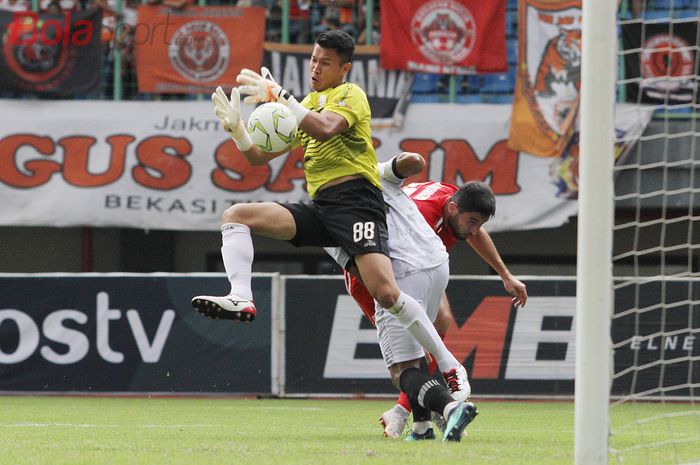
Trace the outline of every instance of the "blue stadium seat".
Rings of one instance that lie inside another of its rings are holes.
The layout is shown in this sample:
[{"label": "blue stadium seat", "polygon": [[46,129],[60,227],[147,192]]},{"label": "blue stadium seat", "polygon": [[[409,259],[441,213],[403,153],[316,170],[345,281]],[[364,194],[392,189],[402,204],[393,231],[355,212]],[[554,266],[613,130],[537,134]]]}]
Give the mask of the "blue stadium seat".
[{"label": "blue stadium seat", "polygon": [[468,95],[457,95],[456,100],[457,103],[470,104],[475,104],[482,103],[482,96],[479,94],[470,94]]},{"label": "blue stadium seat", "polygon": [[411,103],[440,103],[442,100],[440,96],[436,94],[416,94],[414,93],[411,97]]},{"label": "blue stadium seat", "polygon": [[513,100],[513,94],[487,94],[482,96],[482,102],[490,104],[512,104]]},{"label": "blue stadium seat", "polygon": [[668,9],[664,10],[651,10],[647,9],[642,15],[643,19],[649,20],[660,19],[670,19],[670,13]]},{"label": "blue stadium seat", "polygon": [[506,11],[506,25],[505,30],[507,38],[517,38],[517,23],[518,19],[517,15],[517,11]]},{"label": "blue stadium seat", "polygon": [[507,52],[507,60],[509,67],[514,66],[517,64],[518,43],[517,40],[508,40],[506,44]]},{"label": "blue stadium seat", "polygon": [[[648,0],[646,4],[646,10],[664,10],[668,11],[670,8],[671,0]],[[674,7],[678,7],[680,2],[678,0],[674,0]]]},{"label": "blue stadium seat", "polygon": [[438,88],[440,76],[436,74],[428,74],[420,73],[415,75],[415,77],[413,85],[412,90],[414,94],[433,93],[438,92]]},{"label": "blue stadium seat", "polygon": [[487,75],[482,76],[482,81],[481,92],[485,94],[498,94],[513,93],[515,84],[515,70],[513,69],[507,73]]},{"label": "blue stadium seat", "polygon": [[673,14],[673,18],[693,18],[698,16],[698,13],[697,9],[686,8],[682,9],[675,9],[674,7]]},{"label": "blue stadium seat", "polygon": [[479,94],[481,85],[480,76],[476,75],[464,75],[462,76],[458,76],[457,84],[458,92],[462,94]]},{"label": "blue stadium seat", "polygon": [[[682,9],[684,8],[693,9],[697,9],[698,7],[698,0],[674,0],[673,2],[674,8]],[[670,0],[661,0],[667,2]]]}]

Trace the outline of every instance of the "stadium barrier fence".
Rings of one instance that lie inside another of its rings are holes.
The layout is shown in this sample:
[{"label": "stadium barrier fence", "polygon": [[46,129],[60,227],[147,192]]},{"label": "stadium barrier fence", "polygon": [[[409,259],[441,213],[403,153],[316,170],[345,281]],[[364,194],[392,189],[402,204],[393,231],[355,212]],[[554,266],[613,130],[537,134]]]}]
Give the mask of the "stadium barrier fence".
[{"label": "stadium barrier fence", "polygon": [[[251,395],[297,397],[313,396],[389,396],[394,393],[372,328],[346,292],[342,276],[254,274],[253,287],[259,314],[252,325],[208,320],[191,310],[190,297],[199,294],[226,294],[228,285],[224,274],[112,274],[51,274],[0,274],[0,287],[5,290],[0,296],[0,391],[30,393],[146,393]],[[525,277],[530,296],[525,310],[514,310],[497,276],[453,276],[447,290],[455,316],[445,340],[448,347],[468,367],[475,396],[572,398],[575,369],[575,280],[571,277]],[[681,355],[693,351],[693,334],[677,334],[671,337],[637,340],[615,351],[616,364],[626,364],[633,357],[644,359],[655,356],[660,350]],[[634,330],[632,319],[620,319],[613,323],[613,336],[620,338]],[[668,284],[667,292],[687,292],[687,279]],[[666,372],[665,377],[688,375],[681,367]],[[612,389],[622,388],[627,380],[620,378]]]}]

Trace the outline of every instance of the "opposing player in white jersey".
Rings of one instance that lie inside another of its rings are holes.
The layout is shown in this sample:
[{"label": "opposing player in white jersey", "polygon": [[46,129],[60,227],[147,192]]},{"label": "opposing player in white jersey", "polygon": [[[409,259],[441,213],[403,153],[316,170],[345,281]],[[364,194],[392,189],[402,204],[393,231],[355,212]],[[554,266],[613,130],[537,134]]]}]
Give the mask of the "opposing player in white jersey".
[{"label": "opposing player in white jersey", "polygon": [[[517,307],[523,307],[527,300],[526,286],[511,274],[501,258],[487,231],[480,226],[494,214],[494,197],[492,191],[483,183],[471,181],[459,188],[451,184],[436,182],[413,183],[403,187],[403,192],[413,200],[425,221],[440,238],[448,253],[457,242],[466,241],[500,276],[507,292],[513,295],[513,304]],[[383,413],[379,418],[386,436],[399,437],[404,429],[411,410],[411,406],[406,395],[402,392],[393,408]],[[353,276],[346,272],[346,284],[348,291],[356,301],[365,315],[371,322],[375,323],[375,303],[362,284]],[[447,296],[443,294],[434,324],[438,333],[444,338],[450,323],[454,319]],[[443,373],[443,377],[449,382],[450,373]]]},{"label": "opposing player in white jersey", "polygon": [[[389,254],[396,279],[414,299],[421,303],[431,321],[435,320],[438,308],[449,278],[449,257],[441,240],[423,219],[419,210],[401,189],[404,178],[423,170],[424,160],[420,155],[413,153],[403,153],[388,162],[379,164],[383,196],[388,209],[387,218]],[[428,377],[420,369],[420,363],[425,354],[423,348],[396,317],[378,305],[372,319],[376,324],[381,351],[395,386],[406,394],[414,415],[413,429],[406,439],[411,440],[434,439],[435,435],[431,423],[431,410],[439,414],[444,414],[431,406],[431,396],[445,395],[448,391],[435,380],[418,383],[406,382],[413,377]],[[454,369],[445,379],[451,392],[459,395],[458,401],[466,400],[471,392],[464,372],[459,377]],[[327,248],[328,253],[345,268],[349,265],[347,253],[338,248]],[[476,416],[477,411],[472,403],[467,403],[469,414],[465,426]],[[443,439],[448,439],[454,427],[448,420]],[[420,386],[424,393],[415,388]],[[460,371],[465,369],[459,364]]]}]

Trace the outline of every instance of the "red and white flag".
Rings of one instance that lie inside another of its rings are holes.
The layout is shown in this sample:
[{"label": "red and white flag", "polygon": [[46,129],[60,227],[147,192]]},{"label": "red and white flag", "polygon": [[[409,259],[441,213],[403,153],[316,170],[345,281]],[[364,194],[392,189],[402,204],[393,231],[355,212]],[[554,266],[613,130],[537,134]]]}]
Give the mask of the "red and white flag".
[{"label": "red and white flag", "polygon": [[380,43],[381,57],[381,67],[385,69],[399,69],[417,72],[444,74],[494,73],[507,71],[505,28],[505,0],[381,0],[381,27],[382,35]]}]

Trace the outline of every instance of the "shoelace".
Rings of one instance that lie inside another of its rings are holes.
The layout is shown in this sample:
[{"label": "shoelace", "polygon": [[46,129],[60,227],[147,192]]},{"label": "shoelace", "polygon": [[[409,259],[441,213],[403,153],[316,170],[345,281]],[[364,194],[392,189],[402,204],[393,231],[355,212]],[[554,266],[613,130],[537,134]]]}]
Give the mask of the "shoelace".
[{"label": "shoelace", "polygon": [[454,369],[446,373],[444,378],[451,392],[454,393],[460,390],[460,385],[459,380],[457,376],[456,369]]}]

